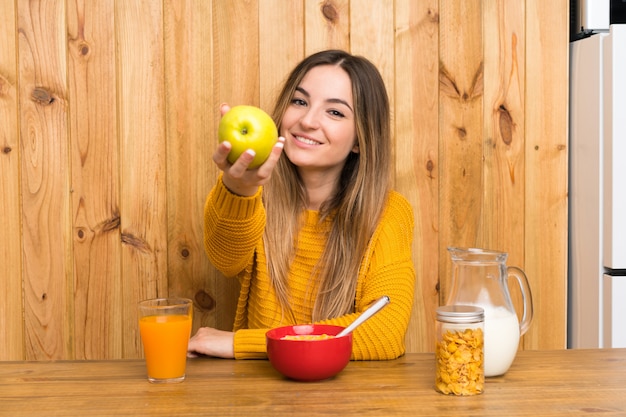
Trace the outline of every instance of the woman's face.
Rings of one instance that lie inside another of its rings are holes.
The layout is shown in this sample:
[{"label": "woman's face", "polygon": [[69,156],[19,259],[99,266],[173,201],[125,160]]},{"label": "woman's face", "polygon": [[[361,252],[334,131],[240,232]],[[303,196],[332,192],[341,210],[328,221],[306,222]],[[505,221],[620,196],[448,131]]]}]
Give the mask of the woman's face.
[{"label": "woman's face", "polygon": [[280,133],[285,139],[284,151],[291,162],[296,165],[301,173],[312,171],[321,171],[338,176],[341,171],[350,152],[358,152],[355,130],[355,118],[351,84],[348,74],[338,66],[324,65],[312,68],[303,78],[294,95],[282,119]]}]

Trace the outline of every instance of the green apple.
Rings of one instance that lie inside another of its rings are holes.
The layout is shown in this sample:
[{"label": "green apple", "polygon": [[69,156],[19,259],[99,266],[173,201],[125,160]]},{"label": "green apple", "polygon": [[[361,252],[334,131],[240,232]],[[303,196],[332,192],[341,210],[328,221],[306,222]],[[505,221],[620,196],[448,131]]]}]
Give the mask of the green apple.
[{"label": "green apple", "polygon": [[277,128],[272,118],[265,112],[258,107],[245,105],[239,105],[231,108],[221,119],[218,130],[218,138],[220,142],[228,141],[232,146],[231,151],[227,158],[230,163],[234,163],[245,150],[252,149],[255,153],[255,157],[248,167],[250,169],[256,168],[266,161],[278,139],[278,135]]}]

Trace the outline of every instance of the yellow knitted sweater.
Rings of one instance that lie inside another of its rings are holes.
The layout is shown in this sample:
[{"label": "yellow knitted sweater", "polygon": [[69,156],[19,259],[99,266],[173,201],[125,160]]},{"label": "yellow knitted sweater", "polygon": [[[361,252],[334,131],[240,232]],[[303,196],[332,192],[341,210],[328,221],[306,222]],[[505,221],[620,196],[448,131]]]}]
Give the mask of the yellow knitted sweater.
[{"label": "yellow knitted sweater", "polygon": [[[205,248],[210,261],[227,277],[239,277],[241,285],[234,326],[235,335],[234,344],[235,358],[266,358],[265,332],[271,328],[286,325],[311,323],[314,300],[307,296],[311,291],[309,280],[311,272],[325,245],[322,231],[329,230],[328,222],[318,222],[318,211],[307,211],[305,224],[298,237],[298,249],[291,268],[289,285],[292,308],[296,323],[290,322],[278,303],[267,273],[265,251],[262,237],[265,224],[265,212],[260,191],[253,197],[242,197],[231,193],[223,184],[220,178],[208,197],[205,207]],[[352,360],[380,360],[397,358],[405,352],[404,340],[412,308],[415,278],[411,249],[414,223],[412,210],[406,199],[396,192],[391,192],[386,202],[384,212],[363,259],[357,283],[354,313],[321,322],[346,326],[373,302],[384,294],[390,297],[391,303],[355,330],[353,334]]]}]

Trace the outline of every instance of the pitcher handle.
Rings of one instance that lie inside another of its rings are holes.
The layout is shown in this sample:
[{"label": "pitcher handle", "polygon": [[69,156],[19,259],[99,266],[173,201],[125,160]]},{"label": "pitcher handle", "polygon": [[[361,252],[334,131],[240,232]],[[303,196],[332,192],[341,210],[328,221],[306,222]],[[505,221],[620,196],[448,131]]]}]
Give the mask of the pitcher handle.
[{"label": "pitcher handle", "polygon": [[522,269],[514,266],[509,266],[507,269],[508,274],[515,277],[520,287],[523,300],[523,314],[520,323],[520,336],[526,333],[530,326],[533,316],[533,301],[529,283],[526,275]]}]

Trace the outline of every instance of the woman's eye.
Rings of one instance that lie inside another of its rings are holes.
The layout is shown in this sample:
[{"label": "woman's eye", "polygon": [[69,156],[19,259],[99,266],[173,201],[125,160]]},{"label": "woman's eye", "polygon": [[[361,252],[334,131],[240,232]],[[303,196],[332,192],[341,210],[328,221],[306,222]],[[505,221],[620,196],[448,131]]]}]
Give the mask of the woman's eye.
[{"label": "woman's eye", "polygon": [[346,116],[341,112],[337,110],[330,110],[329,112],[332,116],[340,118],[342,118]]},{"label": "woman's eye", "polygon": [[295,98],[291,100],[292,104],[300,106],[306,106],[306,103],[303,99]]}]

